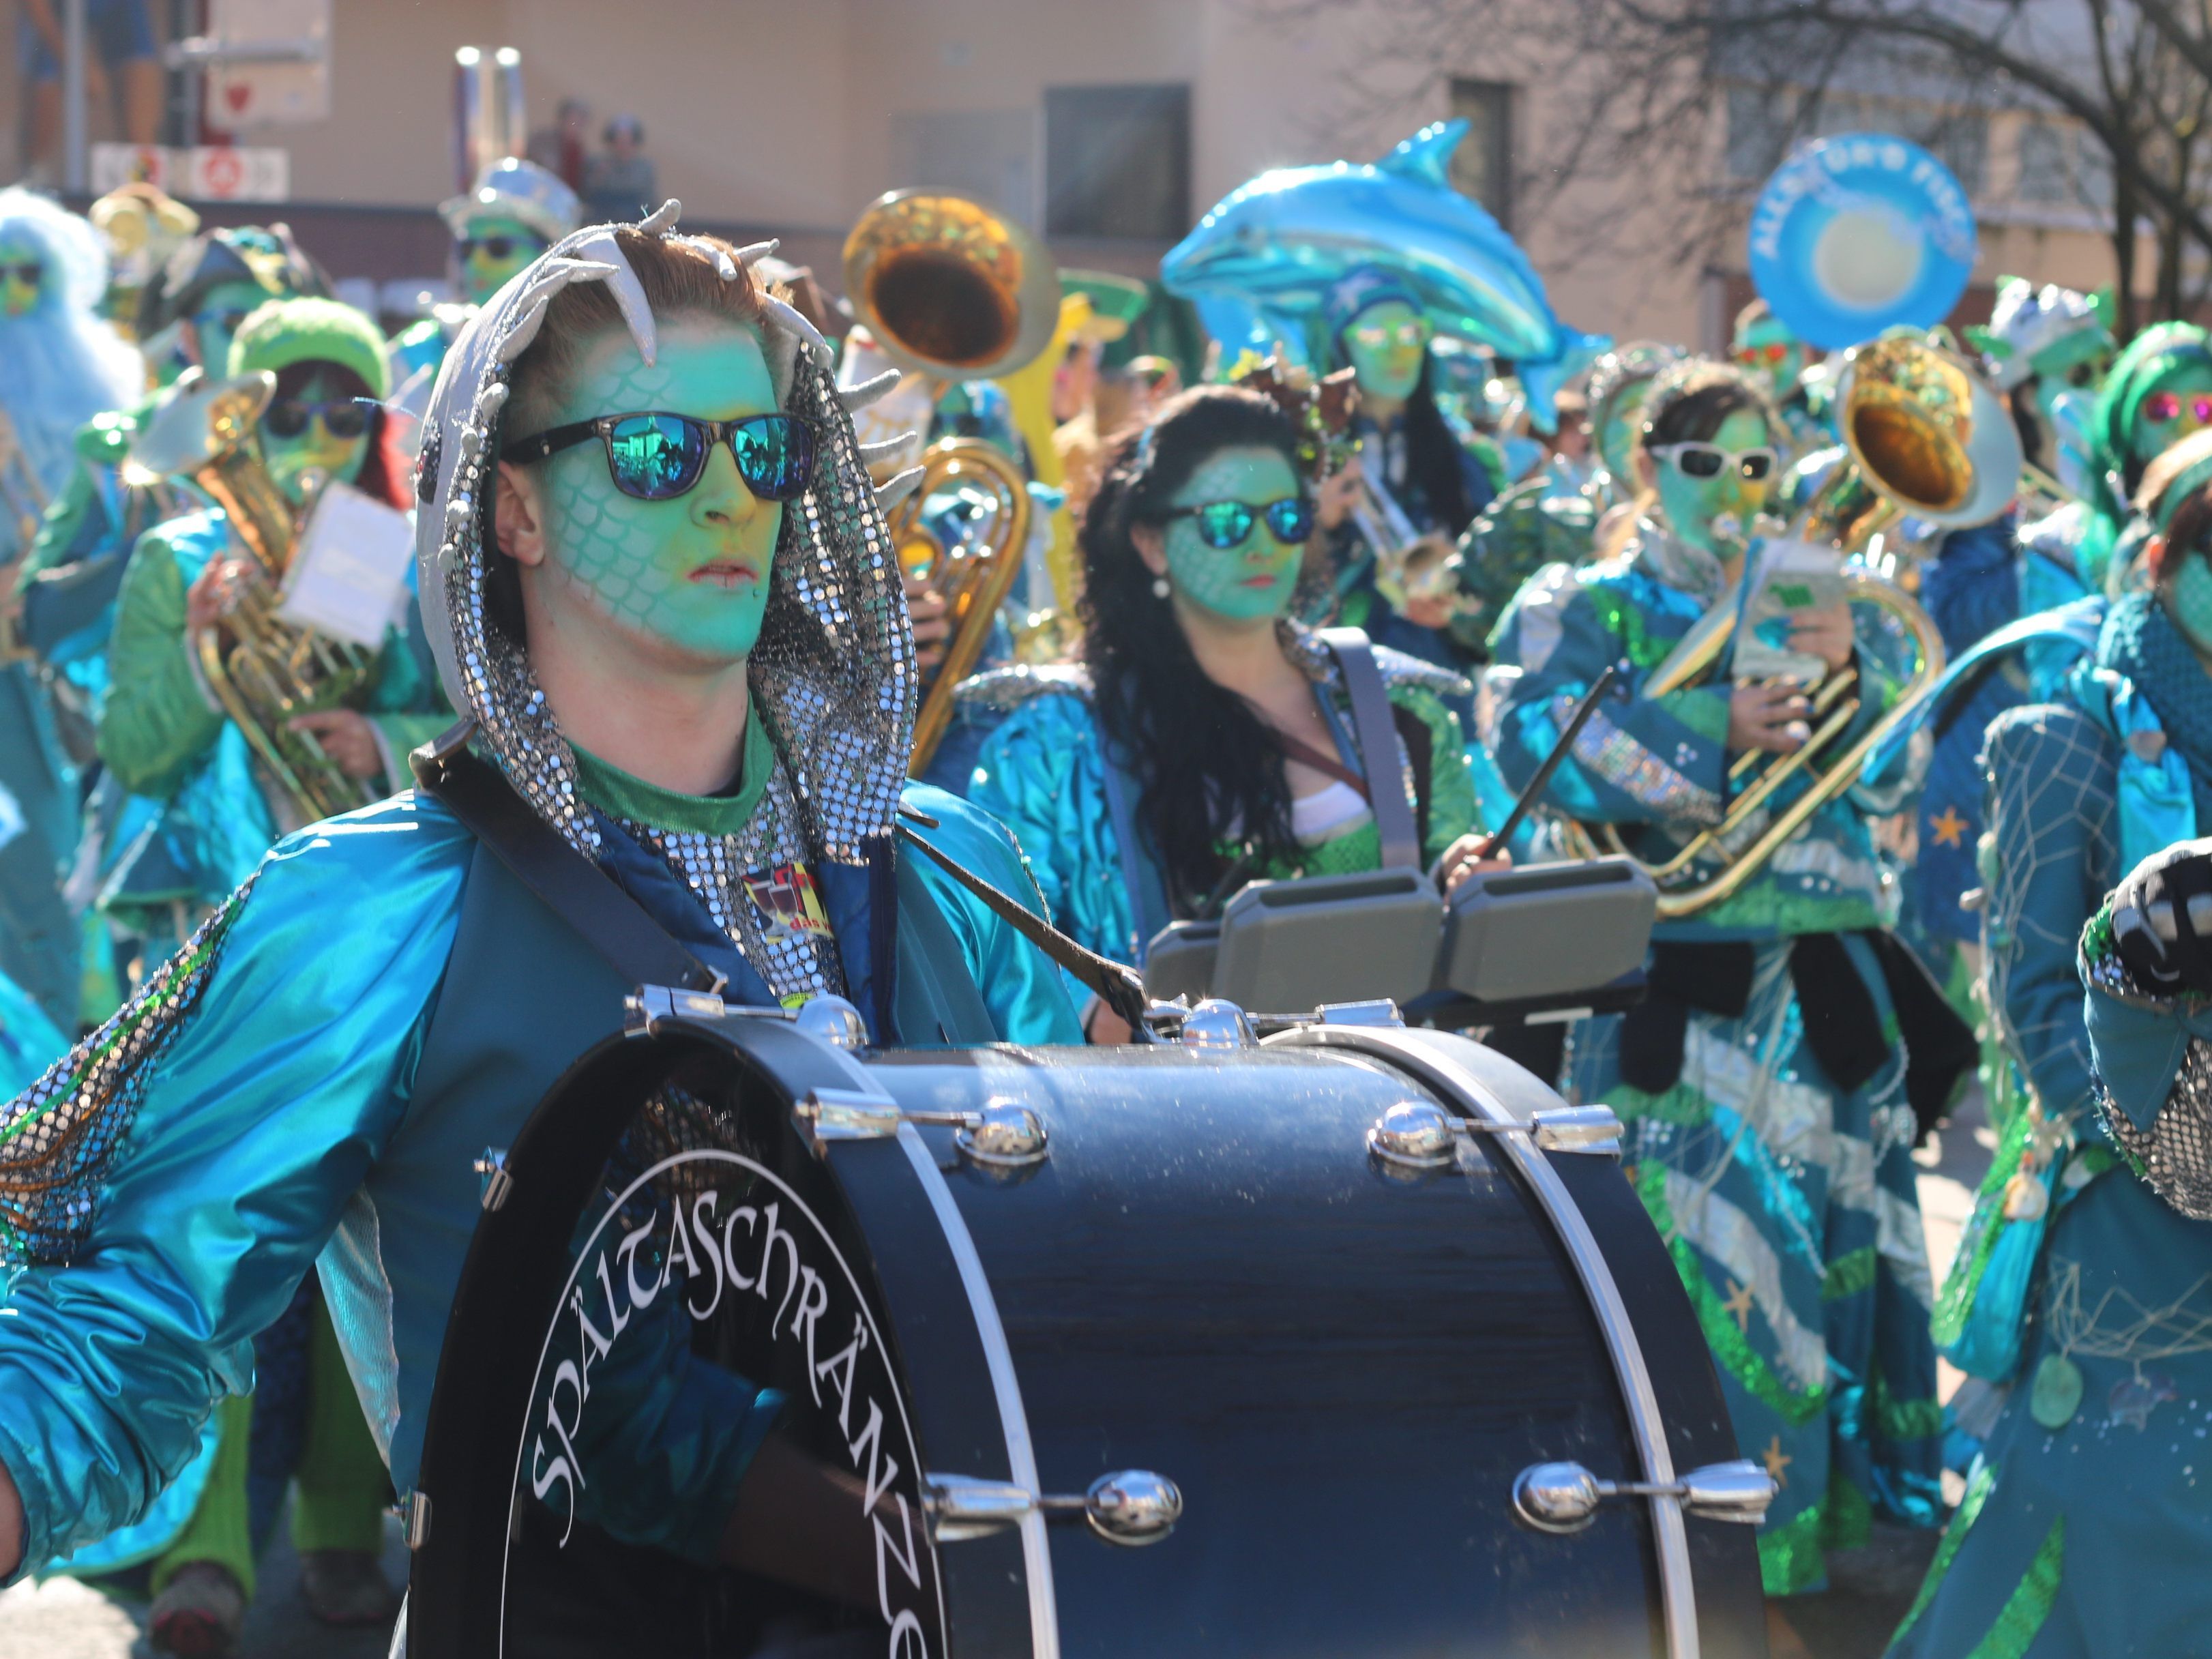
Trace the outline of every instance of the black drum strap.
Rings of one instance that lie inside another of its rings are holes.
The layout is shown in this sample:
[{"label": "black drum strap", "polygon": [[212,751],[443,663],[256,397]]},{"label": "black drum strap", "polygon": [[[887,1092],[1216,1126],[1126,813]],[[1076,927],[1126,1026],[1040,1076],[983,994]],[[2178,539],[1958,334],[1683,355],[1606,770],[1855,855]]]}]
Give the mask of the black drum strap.
[{"label": "black drum strap", "polygon": [[433,742],[412,751],[409,761],[418,787],[440,801],[537,898],[588,941],[629,983],[711,992],[720,990],[725,979],[671,936],[637,902],[528,806],[495,768],[467,747],[476,723],[465,719]]},{"label": "black drum strap", "polygon": [[1381,847],[1381,868],[1422,868],[1421,847],[1413,812],[1407,800],[1400,776],[1396,727],[1388,691],[1369,638],[1358,629],[1334,628],[1322,631],[1320,637],[1336,659],[1350,704],[1355,736],[1370,785],[1370,804]]}]

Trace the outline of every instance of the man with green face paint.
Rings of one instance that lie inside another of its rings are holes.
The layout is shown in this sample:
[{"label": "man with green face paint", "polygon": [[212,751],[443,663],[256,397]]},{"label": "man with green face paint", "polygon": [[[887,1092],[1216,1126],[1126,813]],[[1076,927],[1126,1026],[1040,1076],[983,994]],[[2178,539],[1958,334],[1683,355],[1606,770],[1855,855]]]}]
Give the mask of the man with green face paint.
[{"label": "man with green face paint", "polygon": [[2090,422],[2093,472],[2089,511],[2076,557],[2077,570],[2088,591],[2118,593],[2142,587],[2145,574],[2140,558],[2149,531],[2130,505],[2152,461],[2175,444],[2212,424],[2212,337],[2193,324],[2162,321],[2142,331],[2120,355],[2101,388]]},{"label": "man with green face paint", "polygon": [[403,331],[390,343],[389,362],[396,404],[417,419],[426,406],[438,365],[470,316],[551,245],[576,229],[582,211],[575,194],[560,177],[534,161],[508,157],[485,166],[468,193],[446,200],[438,210],[453,239],[454,277],[461,300],[458,306],[442,306]]},{"label": "man with green face paint", "polygon": [[[1776,1476],[1781,1490],[1758,1540],[1768,1594],[1791,1595],[1823,1584],[1827,1549],[1850,1544],[1870,1510],[1909,1524],[1933,1526],[1942,1512],[1934,1352],[1912,1161],[1913,1103],[1941,1101],[1973,1051],[1970,1030],[1948,1028],[1955,1047],[1899,1042],[1898,1030],[1932,1030],[1949,1016],[1923,973],[1884,932],[1889,885],[1871,823],[1901,805],[1911,779],[1882,775],[1829,801],[1729,896],[1654,927],[1648,1000],[1632,1012],[1583,1021],[1573,1032],[1568,1097],[1611,1103],[1627,1125],[1639,1194],[1665,1237],[1718,1365],[1738,1443]],[[1582,822],[1612,824],[1638,858],[1663,864],[1723,819],[1733,796],[1752,785],[1735,770],[1740,757],[1794,752],[1808,737],[1803,686],[1711,677],[1656,696],[1644,687],[1713,607],[1739,604],[1755,544],[1747,534],[1779,478],[1784,432],[1759,380],[1726,365],[1686,360],[1652,385],[1641,450],[1650,503],[1619,556],[1538,577],[1515,602],[1488,675],[1497,717],[1486,736],[1509,783],[1526,786],[1597,677],[1612,668],[1618,687],[1583,728],[1546,788],[1550,806]],[[1892,700],[1907,667],[1877,620],[1842,605],[1803,612],[1789,644],[1833,671],[1856,668],[1862,732]],[[1703,854],[1686,864],[1685,881],[1708,880],[1716,866]],[[1776,811],[1805,788],[1802,777],[1778,785]]]},{"label": "man with green face paint", "polygon": [[1823,410],[1817,405],[1807,373],[1814,364],[1810,349],[1773,315],[1764,299],[1754,299],[1736,315],[1729,356],[1740,368],[1760,380],[1784,419],[1793,449],[1802,452],[1835,442]]},{"label": "man with green face paint", "polygon": [[[917,674],[896,560],[823,342],[784,301],[757,288],[738,249],[676,232],[673,202],[637,227],[599,226],[566,239],[465,328],[442,368],[416,479],[419,590],[441,680],[466,720],[422,761],[427,787],[285,839],[118,1020],[0,1114],[0,1136],[59,1121],[128,1123],[129,1137],[46,1138],[36,1207],[0,1240],[9,1267],[0,1341],[0,1574],[13,1576],[136,1518],[191,1455],[209,1407],[250,1382],[241,1344],[278,1315],[319,1255],[339,1340],[396,1487],[416,1485],[431,1387],[482,1194],[471,1162],[514,1139],[556,1077],[623,1022],[640,931],[693,982],[740,1006],[801,1011],[879,1043],[1080,1041],[1057,970],[1015,926],[930,860],[902,853],[893,816],[909,804],[921,837],[1004,892],[1033,893],[1006,831],[951,796],[905,784]],[[625,1545],[713,1538],[740,1568],[772,1556],[787,1518],[774,1495],[817,1476],[811,1460],[775,1434],[784,1396],[718,1365],[684,1364],[639,1379],[634,1426],[691,1425],[657,1504],[603,1521]],[[319,361],[362,371],[349,350],[325,343]],[[507,859],[535,859],[527,886]]]}]

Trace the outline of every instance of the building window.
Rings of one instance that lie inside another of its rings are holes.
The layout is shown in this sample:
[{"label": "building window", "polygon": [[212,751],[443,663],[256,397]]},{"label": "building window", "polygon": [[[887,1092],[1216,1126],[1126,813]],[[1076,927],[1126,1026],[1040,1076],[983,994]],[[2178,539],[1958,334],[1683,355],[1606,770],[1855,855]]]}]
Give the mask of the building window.
[{"label": "building window", "polygon": [[1189,95],[1188,85],[1050,88],[1045,92],[1046,173],[1045,229],[1048,235],[1174,240],[1189,228]]},{"label": "building window", "polygon": [[2021,125],[2018,138],[2016,195],[2022,203],[2072,205],[2074,198],[2065,129],[2048,121],[2029,120]]},{"label": "building window", "polygon": [[1514,87],[1506,83],[1455,78],[1450,86],[1451,114],[1469,123],[1468,132],[1457,148],[1451,164],[1451,181],[1457,189],[1487,209],[1502,226],[1510,228],[1513,172],[1512,123]]}]

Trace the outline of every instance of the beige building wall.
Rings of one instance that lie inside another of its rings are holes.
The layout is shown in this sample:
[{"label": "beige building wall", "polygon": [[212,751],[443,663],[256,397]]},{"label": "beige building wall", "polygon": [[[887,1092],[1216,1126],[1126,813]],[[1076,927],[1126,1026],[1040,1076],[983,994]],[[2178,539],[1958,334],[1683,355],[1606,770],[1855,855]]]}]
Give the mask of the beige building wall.
[{"label": "beige building wall", "polygon": [[[1668,246],[1695,191],[1719,175],[1717,133],[1685,140],[1682,155],[1655,154],[1632,176],[1548,190],[1547,163],[1567,147],[1585,69],[1552,40],[1542,0],[1528,0],[1523,27],[1501,27],[1478,62],[1370,63],[1373,0],[1283,9],[1290,0],[336,0],[331,118],[241,136],[289,149],[296,201],[427,209],[452,192],[453,52],[463,45],[519,48],[533,124],[545,125],[563,96],[585,98],[599,122],[618,112],[642,118],[663,191],[683,198],[693,219],[788,232],[799,256],[825,264],[860,209],[883,190],[933,180],[917,176],[917,133],[935,118],[976,116],[1002,145],[1027,146],[1031,216],[1042,208],[1045,91],[1057,86],[1180,82],[1190,88],[1190,209],[1194,217],[1245,179],[1272,165],[1371,156],[1449,109],[1449,79],[1458,74],[1517,84],[1516,158],[1522,174],[1514,224],[1566,320],[1586,330],[1718,344],[1741,244],[1686,256]],[[1984,204],[1979,285],[2013,270],[2084,287],[2110,280],[2110,248],[2086,217],[2025,214]],[[1137,273],[1156,270],[1161,244],[1063,243],[1063,259]],[[0,83],[0,176],[12,175],[21,118],[19,87]],[[2011,127],[1991,123],[1990,195],[2010,191]]]}]

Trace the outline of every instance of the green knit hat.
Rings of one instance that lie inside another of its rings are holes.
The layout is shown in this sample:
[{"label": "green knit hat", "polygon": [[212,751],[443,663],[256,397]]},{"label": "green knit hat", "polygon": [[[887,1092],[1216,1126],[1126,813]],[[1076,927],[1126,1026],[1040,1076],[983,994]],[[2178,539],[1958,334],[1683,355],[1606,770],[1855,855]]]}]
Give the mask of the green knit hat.
[{"label": "green knit hat", "polygon": [[261,369],[278,373],[295,364],[312,362],[330,362],[353,372],[368,386],[370,395],[381,400],[390,391],[384,338],[374,321],[350,306],[327,298],[298,297],[269,301],[251,313],[240,325],[232,343],[228,370],[232,378]]}]

